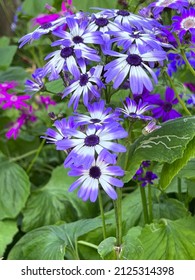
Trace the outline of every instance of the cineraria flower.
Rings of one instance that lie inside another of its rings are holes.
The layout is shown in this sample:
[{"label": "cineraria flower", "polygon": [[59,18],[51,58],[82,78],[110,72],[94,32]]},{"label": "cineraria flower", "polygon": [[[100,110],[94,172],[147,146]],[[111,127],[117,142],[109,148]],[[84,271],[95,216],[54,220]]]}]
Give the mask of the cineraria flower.
[{"label": "cineraria flower", "polygon": [[168,120],[178,118],[182,116],[181,114],[174,109],[173,110],[173,105],[177,104],[178,103],[178,99],[174,97],[174,91],[170,88],[168,86],[165,92],[165,100],[159,100],[155,103],[160,107],[158,107],[152,110],[154,118],[161,118],[162,116],[162,120],[163,122]]},{"label": "cineraria flower", "polygon": [[191,35],[191,40],[194,44],[195,42],[195,9],[191,7],[189,10],[184,10],[182,14],[179,16],[175,16],[171,19],[174,21],[172,25],[173,27],[173,31],[179,33],[179,37],[181,41],[182,41],[186,33],[189,32]]},{"label": "cineraria flower", "polygon": [[69,31],[59,30],[57,30],[52,34],[63,39],[58,40],[53,43],[52,42],[52,46],[56,46],[60,45],[66,47],[72,47],[74,51],[77,58],[82,58],[80,57],[87,59],[91,61],[100,61],[100,57],[97,54],[97,50],[88,46],[88,44],[99,44],[97,45],[103,44],[102,33],[98,31],[91,31],[87,29],[88,24],[88,20],[84,20],[80,21],[79,20],[75,18],[67,17],[66,20]]},{"label": "cineraria flower", "polygon": [[41,26],[40,26],[32,32],[28,34],[27,34],[20,39],[19,42],[20,43],[19,48],[23,47],[25,44],[30,43],[35,40],[38,40],[41,36],[49,33],[53,31],[58,27],[62,25],[66,24],[66,18],[64,17],[62,17],[54,21],[46,23]]},{"label": "cineraria flower", "polygon": [[105,87],[100,78],[102,71],[102,66],[96,66],[89,71],[85,73],[80,74],[77,80],[72,83],[72,84],[64,89],[62,98],[68,96],[71,92],[72,94],[68,105],[71,106],[73,102],[74,103],[73,107],[75,111],[77,109],[80,97],[83,95],[83,101],[85,106],[88,106],[89,97],[89,93],[90,93],[97,98],[99,98],[100,94],[98,90]]},{"label": "cineraria flower", "polygon": [[7,131],[6,136],[9,140],[13,135],[14,140],[16,140],[19,134],[21,127],[25,124],[26,120],[26,118],[25,114],[22,114],[16,121],[14,124],[12,124],[11,128]]},{"label": "cineraria flower", "polygon": [[150,116],[144,116],[143,114],[147,111],[152,109],[155,107],[152,105],[147,104],[149,103],[143,103],[140,99],[138,104],[133,100],[128,97],[127,97],[125,101],[124,103],[123,101],[124,109],[120,108],[119,108],[116,110],[123,113],[125,118],[129,117],[130,118],[134,118],[141,119],[147,121],[147,120],[151,120],[153,118]]},{"label": "cineraria flower", "polygon": [[45,105],[46,111],[50,105],[55,106],[56,104],[56,102],[49,97],[51,96],[39,96],[37,99],[37,103],[41,104],[42,105],[43,103],[44,107]]},{"label": "cineraria flower", "polygon": [[111,142],[114,140],[123,138],[127,137],[127,133],[122,126],[117,126],[114,122],[106,126],[103,126],[97,130],[96,126],[90,125],[87,129],[85,133],[74,129],[70,129],[66,132],[73,138],[69,139],[65,139],[57,143],[57,150],[66,150],[71,148],[72,150],[67,157],[65,161],[65,167],[70,167],[74,161],[74,166],[82,165],[89,168],[94,160],[95,154],[99,154],[104,148],[113,152],[125,152],[126,148],[122,145],[117,143]]},{"label": "cineraria flower", "polygon": [[191,94],[189,99],[185,102],[187,102],[187,104],[195,106],[195,94]]},{"label": "cineraria flower", "polygon": [[141,185],[143,187],[147,185],[148,184],[153,184],[153,180],[157,179],[158,177],[156,174],[151,171],[146,171],[146,173],[144,177],[139,179],[139,180],[143,182]]},{"label": "cineraria flower", "polygon": [[107,124],[114,122],[117,122],[119,119],[117,113],[111,113],[112,109],[113,108],[107,107],[109,108],[105,108],[105,101],[103,100],[98,101],[100,102],[95,102],[92,104],[88,104],[87,108],[89,113],[89,117],[88,115],[80,114],[77,113],[75,116],[75,121],[79,126],[87,124],[93,124],[97,127],[101,127],[102,125]]},{"label": "cineraria flower", "polygon": [[162,127],[158,125],[156,125],[156,120],[154,119],[152,120],[148,123],[146,127],[144,127],[142,131],[143,135],[145,135],[145,136],[154,131]]},{"label": "cineraria flower", "polygon": [[5,92],[16,87],[18,85],[17,82],[13,81],[6,81],[8,82],[0,83],[0,92]]},{"label": "cineraria flower", "polygon": [[107,84],[111,81],[114,82],[113,86],[116,90],[123,82],[128,74],[130,88],[133,94],[142,94],[144,86],[147,90],[152,91],[153,89],[153,85],[148,75],[148,73],[151,75],[155,83],[157,83],[157,78],[155,74],[152,70],[148,65],[148,63],[153,62],[160,62],[166,59],[166,52],[158,50],[153,51],[142,54],[141,55],[135,46],[126,53],[128,54],[120,53],[111,50],[107,50],[107,54],[111,56],[118,57],[118,58],[112,61],[105,66],[104,69],[107,70],[105,74]]},{"label": "cineraria flower", "polygon": [[193,83],[184,83],[184,86],[188,88],[191,92],[195,93],[195,84]]},{"label": "cineraria flower", "polygon": [[78,197],[83,199],[85,201],[89,199],[91,202],[95,202],[97,198],[100,187],[101,186],[104,190],[113,200],[117,199],[117,194],[113,187],[123,187],[123,182],[114,176],[124,176],[124,171],[118,166],[112,166],[106,161],[107,153],[105,150],[102,150],[96,160],[94,160],[92,164],[89,168],[81,167],[83,166],[77,167],[73,167],[68,173],[69,176],[82,176],[78,179],[70,186],[69,191],[71,192],[80,186],[81,186],[78,192]]},{"label": "cineraria flower", "polygon": [[13,108],[15,107],[17,109],[21,109],[23,107],[28,107],[28,104],[27,104],[22,101],[30,99],[30,96],[25,95],[21,96],[17,96],[14,94],[9,94],[5,92],[4,94],[3,92],[4,97],[4,101],[3,99],[4,105],[3,104],[2,109]]},{"label": "cineraria flower", "polygon": [[148,31],[147,33],[143,30],[139,30],[130,28],[126,26],[119,31],[113,31],[107,32],[115,37],[110,40],[110,42],[116,42],[117,45],[123,47],[124,51],[126,51],[134,44],[136,45],[139,52],[143,54],[144,53],[155,50],[163,50],[163,47],[170,47],[170,45],[159,41],[156,37],[154,31],[149,33]]},{"label": "cineraria flower", "polygon": [[57,131],[53,129],[49,128],[46,130],[45,135],[46,136],[41,136],[41,138],[47,139],[47,143],[56,144],[60,142],[60,141],[69,137],[68,133],[68,129],[72,129],[76,126],[75,125],[74,117],[70,117],[67,119],[64,118],[60,120],[56,120],[53,125],[57,130]]},{"label": "cineraria flower", "polygon": [[120,25],[125,26],[130,26],[134,28],[141,29],[147,29],[152,30],[154,26],[152,25],[160,25],[158,22],[151,19],[142,17],[143,16],[136,15],[126,10],[112,9],[100,9],[103,10],[99,13],[102,15],[104,15],[111,19],[112,17],[114,21]]},{"label": "cineraria flower", "polygon": [[178,11],[179,12],[183,11],[184,8],[188,7],[189,4],[187,0],[159,0],[154,2],[150,4],[149,4],[148,8],[151,9],[152,9],[153,14],[155,18],[158,18],[160,13],[166,8],[174,9]]},{"label": "cineraria flower", "polygon": [[31,80],[26,80],[25,85],[25,92],[31,93],[35,93],[41,91],[43,88],[44,90],[44,84],[42,80],[43,76],[43,70],[42,68],[38,68],[38,70],[37,68],[33,74],[32,73],[32,77],[34,80],[35,81]]}]

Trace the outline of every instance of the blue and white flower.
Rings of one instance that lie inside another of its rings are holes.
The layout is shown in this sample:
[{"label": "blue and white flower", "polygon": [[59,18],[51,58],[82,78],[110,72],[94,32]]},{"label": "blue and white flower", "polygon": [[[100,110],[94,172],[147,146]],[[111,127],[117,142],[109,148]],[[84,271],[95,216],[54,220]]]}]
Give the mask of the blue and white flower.
[{"label": "blue and white flower", "polygon": [[68,155],[64,163],[65,167],[70,167],[73,165],[78,166],[82,165],[88,168],[90,167],[95,158],[95,155],[100,153],[104,148],[112,152],[116,153],[121,152],[125,152],[126,148],[122,145],[118,143],[113,142],[113,140],[124,138],[126,138],[128,134],[122,126],[117,126],[113,123],[107,126],[103,126],[98,130],[95,125],[90,125],[87,129],[85,133],[75,129],[70,129],[66,132],[72,137],[69,139],[65,139],[57,143],[57,150],[63,150],[72,149]]},{"label": "blue and white flower", "polygon": [[117,199],[117,193],[113,187],[123,187],[123,182],[115,177],[118,176],[124,176],[124,171],[118,166],[114,166],[110,165],[107,161],[107,152],[104,150],[102,150],[96,160],[94,160],[92,164],[89,168],[85,168],[81,166],[79,167],[73,167],[68,173],[69,176],[80,176],[80,178],[78,179],[70,186],[69,191],[72,192],[80,186],[78,193],[78,197],[83,199],[85,201],[89,199],[91,202],[95,202],[98,196],[98,192],[99,192],[101,187],[113,200]]}]

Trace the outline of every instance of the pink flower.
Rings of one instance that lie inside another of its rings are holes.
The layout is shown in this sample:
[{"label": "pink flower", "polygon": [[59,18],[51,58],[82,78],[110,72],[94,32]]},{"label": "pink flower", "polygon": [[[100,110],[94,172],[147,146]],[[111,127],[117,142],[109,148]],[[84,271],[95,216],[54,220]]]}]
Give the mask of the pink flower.
[{"label": "pink flower", "polygon": [[58,14],[41,14],[37,17],[32,19],[33,23],[33,25],[43,25],[47,23],[51,22],[59,18],[61,16]]},{"label": "pink flower", "polygon": [[[30,96],[25,95],[21,96],[17,96],[16,94],[9,94],[5,92],[3,93],[4,97],[2,97],[4,104],[2,107],[2,109],[12,108],[15,107],[17,109],[21,109],[23,107],[27,107],[30,106],[22,101],[30,99]],[[1,98],[0,101],[1,103]]]},{"label": "pink flower", "polygon": [[0,83],[0,92],[5,92],[9,90],[10,89],[11,89],[15,88],[18,84],[14,81],[7,81],[9,82]]},{"label": "pink flower", "polygon": [[25,123],[26,121],[26,115],[24,114],[22,114],[11,127],[8,131],[7,130],[6,136],[9,140],[12,136],[16,141],[16,137],[17,138],[21,128]]}]

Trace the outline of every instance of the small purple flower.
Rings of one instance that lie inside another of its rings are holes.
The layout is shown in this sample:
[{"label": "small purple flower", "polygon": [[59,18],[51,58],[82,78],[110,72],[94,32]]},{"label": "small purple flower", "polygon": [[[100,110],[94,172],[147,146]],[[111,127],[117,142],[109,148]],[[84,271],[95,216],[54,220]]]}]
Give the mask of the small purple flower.
[{"label": "small purple flower", "polygon": [[60,120],[56,120],[53,125],[56,129],[56,130],[49,128],[46,130],[45,135],[40,137],[43,138],[47,140],[47,143],[56,144],[58,144],[60,141],[69,137],[68,133],[68,129],[72,129],[76,126],[75,125],[74,117],[70,117],[67,119],[64,118]]},{"label": "small purple flower", "polygon": [[[4,94],[3,92],[4,97],[2,109],[12,108],[21,109],[23,107],[28,107],[29,105],[23,102],[26,100],[30,99],[30,96],[25,95],[21,96],[17,96],[16,94],[9,94],[5,92]],[[1,99],[0,101],[2,101]]]},{"label": "small purple flower", "polygon": [[144,53],[145,54],[140,54],[137,48],[135,46],[129,50],[127,54],[115,52],[108,49],[107,54],[114,57],[119,57],[107,64],[104,68],[106,71],[105,75],[107,84],[111,81],[114,82],[113,86],[116,90],[125,80],[128,75],[129,81],[129,85],[133,94],[142,94],[144,87],[149,91],[153,91],[153,85],[148,74],[151,75],[155,83],[157,83],[157,78],[155,74],[152,69],[147,65],[153,62],[160,62],[166,59],[166,52],[158,50]]},{"label": "small purple flower", "polygon": [[187,104],[195,106],[195,94],[191,94],[189,99],[185,102],[187,102]]},{"label": "small purple flower", "polygon": [[83,95],[83,101],[85,106],[88,106],[89,98],[89,94],[92,94],[94,97],[99,98],[100,96],[100,90],[105,87],[100,78],[102,71],[102,66],[99,65],[91,69],[88,72],[80,74],[77,80],[76,79],[73,83],[64,89],[62,98],[66,97],[67,96],[72,93],[70,100],[68,105],[71,106],[73,102],[74,103],[73,107],[75,111],[77,109],[78,105],[81,95]]},{"label": "small purple flower", "polygon": [[66,24],[66,18],[64,17],[62,17],[52,22],[49,22],[40,26],[37,28],[32,32],[28,34],[27,34],[20,39],[19,42],[20,43],[19,48],[23,47],[25,44],[30,43],[35,40],[38,40],[41,36],[49,33],[53,31],[58,27],[62,25]]},{"label": "small purple flower", "polygon": [[195,84],[193,83],[184,83],[184,87],[185,85],[191,92],[195,93]]},{"label": "small purple flower", "polygon": [[16,140],[20,132],[21,127],[26,123],[26,116],[27,115],[23,114],[15,121],[16,122],[12,124],[10,128],[7,132],[6,134],[6,138],[10,139],[11,137],[15,138],[13,139]]},{"label": "small purple flower", "polygon": [[55,106],[56,104],[56,102],[49,97],[51,96],[41,96],[39,97],[37,102],[40,104],[45,106],[46,110],[48,109],[50,105]]},{"label": "small purple flower", "polygon": [[81,166],[77,167],[73,167],[68,173],[69,176],[80,176],[80,178],[78,179],[70,186],[69,191],[71,192],[80,186],[81,186],[78,192],[78,197],[83,199],[85,201],[89,199],[91,202],[95,202],[97,198],[100,187],[101,186],[108,195],[108,196],[114,200],[117,199],[117,193],[113,187],[123,187],[123,182],[114,176],[124,176],[124,171],[118,166],[114,166],[109,164],[106,159],[107,157],[107,150],[102,150],[98,156],[97,159],[92,162],[92,165],[87,168]]},{"label": "small purple flower", "polygon": [[89,114],[90,115],[78,114],[78,112],[75,116],[75,121],[79,126],[88,124],[93,124],[97,127],[102,127],[100,126],[108,124],[110,123],[119,121],[119,118],[117,113],[112,113],[112,108],[108,107],[109,108],[105,108],[105,101],[103,100],[98,101],[100,102],[94,102],[93,104],[89,104],[87,107]]},{"label": "small purple flower", "polygon": [[192,8],[192,7],[188,10],[184,10],[182,14],[180,16],[176,16],[178,15],[172,17],[173,22],[172,27],[173,25],[173,31],[179,33],[179,36],[181,43],[185,37],[184,37],[188,31],[191,35],[191,40],[194,44],[195,42],[195,8]]},{"label": "small purple flower", "polygon": [[168,120],[178,118],[182,116],[181,114],[174,109],[173,110],[173,105],[177,104],[178,103],[178,99],[174,97],[174,91],[170,88],[168,86],[165,92],[165,100],[162,100],[162,99],[156,102],[156,105],[160,106],[154,109],[153,110],[153,114],[154,118],[161,118],[162,116],[162,120],[163,122]]},{"label": "small purple flower", "polygon": [[125,152],[126,148],[122,145],[111,141],[118,139],[126,138],[128,134],[127,133],[122,126],[117,126],[114,122],[106,126],[103,126],[97,130],[96,126],[90,125],[87,129],[85,133],[75,129],[70,129],[66,132],[72,137],[69,139],[65,139],[57,143],[57,150],[63,150],[72,149],[68,155],[65,161],[65,167],[70,167],[73,162],[75,166],[82,165],[89,168],[95,158],[95,154],[99,154],[104,148],[111,151],[116,153],[121,152]]},{"label": "small purple flower", "polygon": [[165,8],[168,8],[173,9],[179,12],[182,12],[184,8],[188,7],[189,4],[187,0],[159,0],[154,2],[150,4],[149,4],[148,8],[151,9],[153,14],[155,18],[158,18],[161,13],[162,13]]},{"label": "small purple flower", "polygon": [[36,69],[34,73],[32,75],[33,80],[26,80],[25,85],[25,92],[31,93],[35,93],[40,91],[44,89],[44,84],[42,79],[43,77],[43,69],[41,68],[37,68],[39,69]]},{"label": "small purple flower", "polygon": [[154,131],[162,127],[158,125],[156,125],[156,120],[152,119],[154,120],[152,120],[148,123],[146,127],[144,127],[142,131],[143,135],[145,135],[145,136]]},{"label": "small purple flower", "polygon": [[8,82],[0,83],[0,92],[7,92],[9,90],[14,88],[18,85],[17,82],[13,81],[6,81]]},{"label": "small purple flower", "polygon": [[124,103],[123,101],[124,109],[120,108],[119,108],[116,110],[123,113],[125,118],[134,118],[141,119],[146,121],[148,120],[152,120],[152,117],[150,116],[144,116],[143,114],[147,111],[152,109],[155,107],[152,105],[147,104],[149,103],[143,103],[141,99],[140,99],[138,104],[133,100],[128,97],[127,97],[125,101]]},{"label": "small purple flower", "polygon": [[153,184],[153,180],[157,179],[158,177],[156,174],[151,171],[146,171],[145,176],[142,178],[140,178],[140,181],[144,182],[142,183],[142,187],[146,186],[148,184]]}]

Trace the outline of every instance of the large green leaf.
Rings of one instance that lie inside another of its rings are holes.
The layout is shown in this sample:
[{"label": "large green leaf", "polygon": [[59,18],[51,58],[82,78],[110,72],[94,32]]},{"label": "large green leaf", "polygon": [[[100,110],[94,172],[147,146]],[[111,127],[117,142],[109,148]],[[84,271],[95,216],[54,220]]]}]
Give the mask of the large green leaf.
[{"label": "large green leaf", "polygon": [[93,215],[93,204],[84,202],[78,198],[76,192],[70,193],[69,194],[68,189],[75,180],[76,179],[67,175],[67,170],[62,166],[61,166],[54,169],[52,176],[49,182],[43,187],[33,191],[27,202],[26,206],[23,211],[23,225],[22,227],[24,231],[29,231],[35,228],[40,227],[46,225],[54,224],[59,221],[64,221],[69,222],[74,221],[78,219],[92,217]]},{"label": "large green leaf", "polygon": [[174,221],[162,219],[161,223],[157,223],[146,225],[141,234],[139,238],[142,244],[143,249],[143,253],[139,259],[150,260],[195,260],[195,217],[189,217]]},{"label": "large green leaf", "polygon": [[23,82],[28,76],[29,78],[29,74],[24,70],[25,69],[21,67],[17,67],[13,66],[15,67],[10,67],[5,71],[0,71],[0,82],[10,81],[15,80],[19,82]]},{"label": "large green leaf", "polygon": [[10,66],[11,63],[16,52],[17,48],[17,46],[7,46],[5,47],[0,47],[0,69],[5,69]]},{"label": "large green leaf", "polygon": [[[193,138],[188,144],[184,152],[183,156],[172,163],[165,163],[162,169],[162,171],[160,177],[159,185],[161,189],[166,189],[172,180],[187,163],[191,158],[195,156],[195,138]],[[183,174],[184,176],[184,171]]]},{"label": "large green leaf", "polygon": [[4,221],[0,221],[0,258],[2,257],[7,245],[12,241],[14,235],[16,234],[18,230],[16,222],[17,221],[5,220]]},{"label": "large green leaf", "polygon": [[25,171],[18,165],[16,163],[10,162],[4,157],[0,155],[0,219],[9,218],[15,218],[20,212],[24,206],[26,202],[30,192],[30,182],[28,177]]},{"label": "large green leaf", "polygon": [[51,226],[46,226],[33,230],[29,232],[23,237],[19,241],[13,248],[9,254],[8,259],[19,260],[63,260],[65,255],[70,259],[74,259],[78,257],[76,254],[76,247],[77,239],[81,236],[101,226],[102,222],[100,218],[93,218],[95,219],[81,220],[75,222],[58,226],[53,225]]},{"label": "large green leaf", "polygon": [[190,141],[194,138],[195,132],[195,116],[190,117],[185,117],[163,123],[161,128],[151,133],[146,136],[142,136],[137,139],[132,145],[127,145],[127,153],[120,157],[119,164],[126,170],[126,174],[123,181],[127,182],[133,177],[136,171],[139,167],[142,161],[146,160],[150,160],[155,161],[162,163],[172,163],[176,160],[182,157],[187,146]]},{"label": "large green leaf", "polygon": [[98,247],[98,252],[103,260],[112,260],[116,259],[116,238],[114,237],[109,237],[107,238],[100,243]]}]

